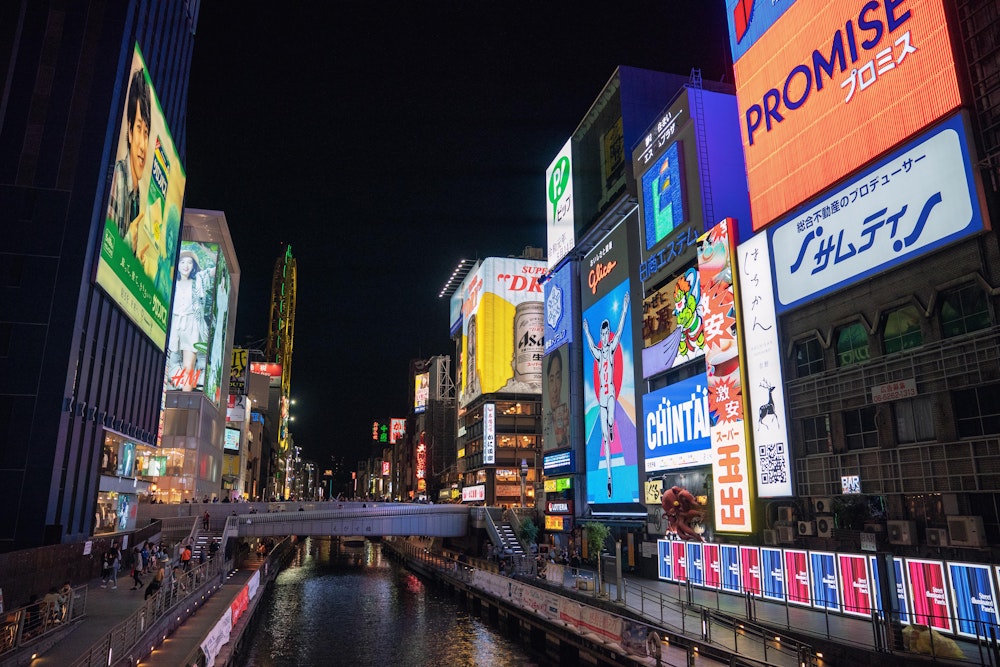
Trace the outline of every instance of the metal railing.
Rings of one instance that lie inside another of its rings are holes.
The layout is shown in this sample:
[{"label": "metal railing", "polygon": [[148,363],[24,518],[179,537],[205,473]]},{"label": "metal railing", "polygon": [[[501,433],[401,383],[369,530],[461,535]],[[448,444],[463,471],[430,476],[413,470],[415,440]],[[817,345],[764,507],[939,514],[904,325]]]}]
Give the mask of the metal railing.
[{"label": "metal railing", "polygon": [[59,604],[47,604],[43,599],[26,606],[5,612],[0,623],[0,656],[34,644],[46,636],[70,625],[86,614],[88,587],[85,585],[73,588],[68,600],[64,600]]}]

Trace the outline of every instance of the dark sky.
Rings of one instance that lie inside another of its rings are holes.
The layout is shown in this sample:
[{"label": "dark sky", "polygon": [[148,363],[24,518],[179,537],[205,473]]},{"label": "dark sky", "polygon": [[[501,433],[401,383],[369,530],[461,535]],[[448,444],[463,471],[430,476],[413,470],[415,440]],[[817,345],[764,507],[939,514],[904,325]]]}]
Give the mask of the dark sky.
[{"label": "dark sky", "polygon": [[704,78],[732,82],[723,0],[659,0],[616,3],[478,2],[260,2],[208,0],[202,2],[191,73],[187,125],[187,207],[225,211],[242,271],[235,342],[258,341],[266,336],[271,275],[283,242],[290,244],[299,268],[291,394],[297,399],[292,435],[307,457],[324,463],[330,454],[347,455],[349,465],[371,452],[371,421],[407,415],[408,361],[451,352],[448,301],[437,296],[459,259],[520,254],[526,245],[545,247],[544,171],[576,127],[619,64],[685,75],[700,67]]}]

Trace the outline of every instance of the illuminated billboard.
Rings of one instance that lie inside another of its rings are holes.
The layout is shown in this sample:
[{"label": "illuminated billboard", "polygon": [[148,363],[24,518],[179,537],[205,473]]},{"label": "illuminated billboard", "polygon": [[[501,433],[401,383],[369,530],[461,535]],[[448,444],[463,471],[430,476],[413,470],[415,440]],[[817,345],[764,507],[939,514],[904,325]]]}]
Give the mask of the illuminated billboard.
[{"label": "illuminated billboard", "polygon": [[167,389],[186,391],[201,390],[218,406],[221,398],[222,386],[221,378],[229,302],[229,275],[225,261],[218,244],[184,240],[181,244],[173,302],[170,332],[167,348]]},{"label": "illuminated billboard", "polygon": [[791,0],[779,3],[727,0],[729,28],[754,227],[755,231],[958,107],[961,101],[943,0],[905,0],[862,3],[855,0],[836,0],[820,3]]},{"label": "illuminated billboard", "polygon": [[587,501],[594,504],[640,502],[638,477],[633,330],[630,303],[630,288],[628,252],[628,222],[623,222],[597,243],[584,259],[580,275],[583,313],[583,327],[586,343],[584,354],[584,419]]},{"label": "illuminated billboard", "polygon": [[487,465],[493,465],[496,461],[496,403],[486,403],[483,409],[483,463]]},{"label": "illuminated billboard", "polygon": [[413,412],[418,414],[426,411],[427,404],[429,396],[429,372],[419,373],[414,376],[414,399]]},{"label": "illuminated billboard", "polygon": [[462,369],[460,404],[464,406],[480,395],[501,392],[542,395],[544,341],[544,318],[543,291],[537,279],[548,269],[545,261],[493,257],[484,259],[476,271],[467,276],[461,287],[462,309]]},{"label": "illuminated billboard", "polygon": [[406,425],[406,420],[403,418],[390,418],[390,425],[389,444],[395,444],[398,442],[402,442],[405,437]]},{"label": "illuminated billboard", "polygon": [[240,431],[237,429],[225,428],[225,434],[224,445],[223,447],[224,451],[239,451],[240,439]]},{"label": "illuminated billboard", "polygon": [[693,360],[704,357],[705,351],[705,337],[701,303],[702,295],[697,267],[692,267],[648,295],[643,301],[643,315],[642,334],[643,338],[642,365],[644,378],[648,378]]},{"label": "illuminated billboard", "polygon": [[573,329],[576,298],[576,292],[573,288],[573,263],[567,263],[551,274],[543,284],[545,321],[544,340],[544,350],[545,354],[565,343],[570,343],[574,341]]},{"label": "illuminated billboard", "polygon": [[783,312],[912,260],[984,229],[963,117],[958,114],[894,152],[841,187],[814,201],[768,230],[773,254],[778,312]]},{"label": "illuminated billboard", "polygon": [[249,350],[245,348],[233,348],[231,362],[229,388],[229,394],[245,395],[247,392],[247,379],[249,356]]},{"label": "illuminated billboard", "polygon": [[96,282],[136,325],[163,351],[165,345],[169,307],[175,269],[174,264],[181,224],[181,216],[186,177],[140,49],[136,43],[128,73],[120,128],[117,134],[115,158],[96,273]]},{"label": "illuminated billboard", "polygon": [[559,262],[575,245],[573,205],[572,160],[572,141],[568,140],[546,171],[546,190],[547,254],[549,267],[555,267]]},{"label": "illuminated billboard", "polygon": [[699,240],[698,271],[702,295],[702,311],[705,322],[705,361],[707,370],[713,458],[713,500],[716,530],[723,532],[748,533],[752,531],[752,498],[750,460],[747,454],[747,441],[744,428],[744,400],[738,325],[738,281],[733,269],[733,250],[732,221],[727,217]]},{"label": "illuminated billboard", "polygon": [[706,373],[703,373],[644,395],[642,400],[646,450],[645,455],[645,473],[709,464],[713,461],[711,442],[708,402],[708,385]]},{"label": "illuminated billboard", "polygon": [[249,366],[250,372],[269,376],[269,387],[280,387],[282,374],[282,368],[281,364],[273,362],[250,362]]},{"label": "illuminated billboard", "polygon": [[570,375],[569,345],[564,345],[545,356],[544,369],[545,379],[542,400],[543,434],[543,450],[547,452],[570,447],[572,442],[571,433],[572,423],[569,397]]}]

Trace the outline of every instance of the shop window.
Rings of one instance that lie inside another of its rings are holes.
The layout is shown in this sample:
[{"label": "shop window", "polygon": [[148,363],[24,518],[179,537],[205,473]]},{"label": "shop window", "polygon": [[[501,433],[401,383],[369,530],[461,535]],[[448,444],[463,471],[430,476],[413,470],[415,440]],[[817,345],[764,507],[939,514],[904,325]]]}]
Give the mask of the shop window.
[{"label": "shop window", "polygon": [[843,412],[845,443],[848,450],[854,450],[878,447],[878,435],[875,418],[876,410],[874,406],[867,406],[859,409],[849,410]]},{"label": "shop window", "polygon": [[828,415],[823,415],[818,417],[802,419],[803,437],[803,441],[806,455],[815,455],[832,453],[832,444],[830,432],[830,420]]},{"label": "shop window", "polygon": [[867,332],[862,324],[855,323],[839,328],[836,333],[837,366],[842,367],[870,360],[870,352]]},{"label": "shop window", "polygon": [[921,346],[923,341],[919,312],[915,306],[910,305],[891,311],[886,317],[883,335],[883,347],[886,354],[897,352]]},{"label": "shop window", "polygon": [[940,316],[943,337],[948,338],[987,328],[991,325],[990,317],[986,295],[983,290],[976,285],[972,284],[963,287],[948,291],[943,294]]},{"label": "shop window", "polygon": [[897,435],[897,441],[901,444],[907,444],[919,442],[933,441],[936,437],[934,422],[935,406],[934,400],[929,397],[918,397],[918,398],[896,401],[893,406],[895,416]]},{"label": "shop window", "polygon": [[953,393],[955,416],[959,437],[977,437],[987,435],[1000,434],[1000,383],[977,388],[958,391]]},{"label": "shop window", "polygon": [[823,352],[818,339],[814,337],[796,343],[794,348],[797,377],[803,377],[824,371]]}]

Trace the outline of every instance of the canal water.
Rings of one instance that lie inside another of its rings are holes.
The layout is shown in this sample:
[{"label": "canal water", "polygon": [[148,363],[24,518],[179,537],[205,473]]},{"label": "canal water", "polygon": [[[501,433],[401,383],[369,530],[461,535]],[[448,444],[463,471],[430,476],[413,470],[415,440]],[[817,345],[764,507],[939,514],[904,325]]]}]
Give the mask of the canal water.
[{"label": "canal water", "polygon": [[556,663],[532,652],[530,648],[506,637],[447,591],[425,581],[382,553],[380,544],[366,541],[363,546],[347,546],[333,538],[306,538],[288,567],[280,573],[261,601],[250,647],[244,650],[244,667],[327,667],[341,665],[356,667],[423,666],[460,667],[547,667]]}]

